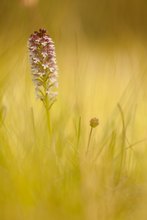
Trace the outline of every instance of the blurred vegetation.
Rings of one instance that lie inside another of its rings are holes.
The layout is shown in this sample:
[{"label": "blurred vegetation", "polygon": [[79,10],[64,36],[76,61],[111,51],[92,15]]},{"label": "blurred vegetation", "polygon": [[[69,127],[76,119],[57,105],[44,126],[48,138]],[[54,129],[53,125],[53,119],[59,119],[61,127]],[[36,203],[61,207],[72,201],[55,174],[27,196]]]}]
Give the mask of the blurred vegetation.
[{"label": "blurred vegetation", "polygon": [[[96,40],[106,38],[112,38],[116,39],[120,36],[129,33],[142,37],[146,37],[147,18],[146,14],[147,8],[147,4],[146,0],[105,0],[101,1],[97,0],[87,0],[83,1],[75,0],[41,0],[37,1],[33,0],[17,0],[9,1],[1,0],[0,11],[0,18],[1,30],[6,29],[12,30],[16,29],[23,33],[27,30],[31,29],[32,24],[36,28],[40,25],[48,25],[50,31],[55,32],[63,32],[65,31],[67,35],[70,35],[70,30],[76,32],[80,29],[88,38]],[[28,2],[34,1],[34,5]]]},{"label": "blurred vegetation", "polygon": [[[0,121],[0,220],[50,220],[133,220],[147,220],[146,204],[147,200],[147,175],[146,171],[147,163],[147,143],[146,139],[147,123],[146,113],[147,109],[147,91],[146,87],[147,83],[147,57],[146,34],[147,19],[146,14],[147,4],[146,0],[102,0],[84,0],[37,0],[1,0],[0,7]],[[29,35],[40,27],[45,28],[54,40],[57,54],[57,60],[59,68],[59,96],[51,111],[52,135],[48,135],[46,116],[42,104],[36,99],[31,75],[27,47],[27,42]],[[89,147],[89,154],[85,154],[90,130],[89,121],[93,117],[99,117],[100,125],[94,130]]]}]

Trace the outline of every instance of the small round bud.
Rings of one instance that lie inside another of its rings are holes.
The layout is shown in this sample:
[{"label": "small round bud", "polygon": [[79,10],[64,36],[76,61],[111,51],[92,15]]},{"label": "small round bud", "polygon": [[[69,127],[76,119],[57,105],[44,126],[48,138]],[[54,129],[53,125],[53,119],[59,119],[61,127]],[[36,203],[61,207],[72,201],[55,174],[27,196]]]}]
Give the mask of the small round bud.
[{"label": "small round bud", "polygon": [[90,121],[90,126],[93,128],[97,127],[99,125],[99,121],[98,118],[94,117],[96,118],[92,118]]}]

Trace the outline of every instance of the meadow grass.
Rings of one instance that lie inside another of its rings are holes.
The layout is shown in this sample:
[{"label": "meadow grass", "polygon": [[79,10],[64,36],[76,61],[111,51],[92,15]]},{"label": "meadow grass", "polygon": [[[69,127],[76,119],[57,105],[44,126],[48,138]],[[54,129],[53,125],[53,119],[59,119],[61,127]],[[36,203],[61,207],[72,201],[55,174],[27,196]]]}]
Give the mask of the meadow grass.
[{"label": "meadow grass", "polygon": [[[28,52],[26,46],[27,38],[24,38],[16,47],[13,41],[8,43],[9,49],[3,48],[5,44],[1,43],[1,53],[0,68],[1,72],[0,85],[0,180],[0,220],[45,220],[49,219],[72,220],[116,220],[147,219],[146,204],[147,200],[146,147],[146,105],[145,101],[146,93],[146,79],[145,74],[146,64],[146,52],[140,45],[134,44],[115,48],[88,47],[80,42],[77,48],[75,44],[62,47],[62,41],[56,43],[57,57],[60,75],[59,80],[59,97],[52,107],[50,113],[52,132],[48,132],[48,123],[45,110],[40,100],[36,99],[29,65]],[[90,128],[89,122],[92,117],[97,117],[100,123],[93,131],[88,144]]]}]

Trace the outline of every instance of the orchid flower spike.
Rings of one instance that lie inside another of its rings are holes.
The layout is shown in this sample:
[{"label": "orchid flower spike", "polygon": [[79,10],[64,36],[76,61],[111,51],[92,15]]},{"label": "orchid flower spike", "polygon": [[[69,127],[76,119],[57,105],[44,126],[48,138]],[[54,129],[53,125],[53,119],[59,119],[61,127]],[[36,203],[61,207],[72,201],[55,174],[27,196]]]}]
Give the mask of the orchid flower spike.
[{"label": "orchid flower spike", "polygon": [[30,59],[32,74],[33,81],[35,85],[36,94],[37,96],[46,106],[49,109],[55,101],[58,93],[57,94],[58,80],[58,70],[56,62],[56,56],[54,43],[51,38],[47,33],[45,29],[40,29],[39,31],[35,31],[29,38],[28,43],[28,47],[30,55]]}]

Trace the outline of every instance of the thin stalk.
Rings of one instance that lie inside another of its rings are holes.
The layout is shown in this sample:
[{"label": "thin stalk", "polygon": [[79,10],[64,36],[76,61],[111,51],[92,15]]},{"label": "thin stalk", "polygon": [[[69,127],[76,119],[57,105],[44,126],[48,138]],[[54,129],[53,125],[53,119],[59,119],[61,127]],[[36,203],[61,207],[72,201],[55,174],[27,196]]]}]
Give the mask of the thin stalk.
[{"label": "thin stalk", "polygon": [[46,113],[47,119],[47,123],[49,134],[51,134],[51,129],[50,116],[50,111],[47,107],[46,109]]},{"label": "thin stalk", "polygon": [[125,163],[125,158],[126,160],[125,155],[125,144],[126,132],[125,121],[123,111],[119,103],[117,104],[119,105],[117,105],[120,112],[120,114],[122,122],[122,137],[121,150],[120,157],[121,155],[120,160],[120,165],[119,170],[120,168],[118,176],[118,181],[120,180],[122,172],[123,166]]},{"label": "thin stalk", "polygon": [[80,139],[81,131],[81,117],[80,115],[79,119],[77,133],[77,147],[78,149]]},{"label": "thin stalk", "polygon": [[92,134],[93,128],[91,127],[89,135],[87,147],[86,154],[88,154],[89,150],[90,143]]},{"label": "thin stalk", "polygon": [[43,102],[45,107],[47,120],[47,123],[49,135],[51,134],[51,130],[50,115],[50,109],[49,105],[50,107],[49,102],[48,95],[46,94],[47,88],[47,86],[46,79],[43,85],[44,87],[44,91],[45,95],[44,98],[44,102]]}]

